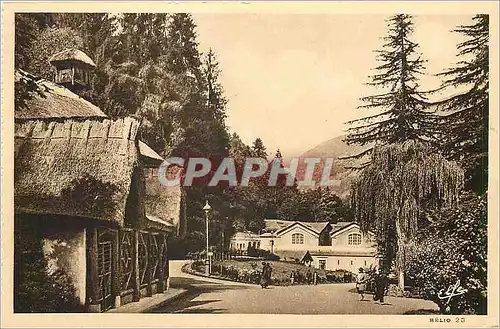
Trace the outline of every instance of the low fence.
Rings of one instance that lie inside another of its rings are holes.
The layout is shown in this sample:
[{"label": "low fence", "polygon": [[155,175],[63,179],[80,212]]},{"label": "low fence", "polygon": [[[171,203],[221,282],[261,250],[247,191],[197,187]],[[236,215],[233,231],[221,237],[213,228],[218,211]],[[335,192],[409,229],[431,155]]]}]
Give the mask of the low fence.
[{"label": "low fence", "polygon": [[[273,254],[266,250],[250,248],[246,250],[241,250],[217,251],[213,251],[211,258],[213,260],[272,260],[277,261],[280,259],[279,256]],[[200,252],[189,253],[187,256],[188,259],[195,260],[206,260],[206,254],[205,250]]]},{"label": "low fence", "polygon": [[[298,285],[317,284],[350,283],[355,282],[355,277],[352,273],[345,271],[340,271],[328,272],[317,275],[315,280],[312,274],[308,277],[304,272],[309,267],[304,267],[303,271],[294,271],[293,280],[289,277],[292,271],[284,272],[283,271],[273,272],[271,285],[282,286]],[[218,278],[238,282],[254,284],[259,284],[261,276],[261,269],[257,266],[252,269],[244,269],[237,266],[223,264],[213,260],[210,276]],[[206,265],[205,260],[195,260],[183,268],[184,271],[192,274],[205,275]]]}]

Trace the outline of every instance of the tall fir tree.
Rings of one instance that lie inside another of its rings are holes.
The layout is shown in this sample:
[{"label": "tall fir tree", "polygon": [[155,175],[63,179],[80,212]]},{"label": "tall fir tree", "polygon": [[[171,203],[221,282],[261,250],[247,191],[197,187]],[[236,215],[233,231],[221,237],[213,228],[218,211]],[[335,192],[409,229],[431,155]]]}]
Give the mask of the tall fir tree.
[{"label": "tall fir tree", "polygon": [[463,58],[456,65],[440,74],[445,79],[441,88],[465,88],[467,90],[437,104],[440,109],[446,111],[447,115],[443,117],[443,149],[450,158],[459,161],[466,171],[466,183],[468,187],[480,193],[487,191],[488,181],[488,141],[489,119],[489,15],[478,15],[473,18],[473,24],[459,27],[453,31],[464,34],[466,40],[458,44],[458,56]]},{"label": "tall fir tree", "polygon": [[169,41],[170,52],[169,50],[170,60],[173,64],[172,70],[176,73],[187,72],[195,77],[200,85],[204,84],[201,69],[201,59],[196,38],[196,34],[195,30],[196,26],[190,14],[184,13],[177,13],[172,15],[171,16],[167,31],[167,37]]},{"label": "tall fir tree", "polygon": [[268,154],[263,142],[262,139],[258,138],[257,137],[253,143],[252,148],[255,157],[267,158]]},{"label": "tall fir tree", "polygon": [[[377,59],[381,64],[374,69],[378,72],[371,76],[371,81],[367,84],[382,89],[382,93],[361,98],[366,103],[358,108],[373,109],[380,109],[380,113],[347,122],[353,126],[349,130],[345,141],[349,144],[356,144],[365,145],[373,143],[384,145],[411,140],[422,140],[429,141],[434,139],[436,131],[435,116],[426,110],[429,104],[424,94],[419,89],[418,76],[423,74],[424,62],[417,50],[418,44],[410,40],[413,29],[412,16],[404,14],[398,14],[388,19],[388,35],[384,38],[385,42],[383,49],[377,51]],[[372,146],[365,151],[349,157],[359,158],[372,151]]]}]

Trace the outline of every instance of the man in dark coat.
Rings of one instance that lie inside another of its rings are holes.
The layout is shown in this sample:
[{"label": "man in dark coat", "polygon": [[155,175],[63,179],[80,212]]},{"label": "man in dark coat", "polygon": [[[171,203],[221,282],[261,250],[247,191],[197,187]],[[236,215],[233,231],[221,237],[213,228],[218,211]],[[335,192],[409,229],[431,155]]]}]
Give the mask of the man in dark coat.
[{"label": "man in dark coat", "polygon": [[260,284],[262,288],[267,288],[271,281],[272,268],[271,267],[269,263],[263,262],[263,267],[261,277]]},{"label": "man in dark coat", "polygon": [[312,282],[312,274],[309,268],[306,275],[306,278],[307,284],[311,284]]},{"label": "man in dark coat", "polygon": [[386,291],[388,280],[387,275],[383,272],[385,271],[378,270],[375,275],[374,280],[374,301],[379,301],[382,305],[384,302],[384,296]]}]

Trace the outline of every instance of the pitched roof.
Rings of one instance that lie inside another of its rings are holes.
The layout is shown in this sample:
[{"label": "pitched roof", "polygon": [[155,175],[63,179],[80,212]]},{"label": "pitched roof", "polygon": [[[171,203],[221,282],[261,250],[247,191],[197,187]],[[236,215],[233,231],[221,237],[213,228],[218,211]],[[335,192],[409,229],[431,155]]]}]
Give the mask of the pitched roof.
[{"label": "pitched roof", "polygon": [[319,234],[330,224],[327,221],[323,222],[316,222],[294,221],[283,220],[269,219],[265,219],[265,229],[262,231],[265,233],[276,233],[278,234],[284,231],[293,225],[298,224],[311,230],[318,234]]},{"label": "pitched roof", "polygon": [[355,222],[349,221],[340,221],[334,224],[330,224],[332,225],[332,229],[330,234],[333,234],[353,224],[357,224]]},{"label": "pitched roof", "polygon": [[312,262],[314,260],[311,255],[309,251],[306,251],[306,252],[302,257],[300,260],[300,262]]},{"label": "pitched roof", "polygon": [[138,154],[135,142],[139,122],[131,118],[112,120],[107,119],[78,121],[69,119],[59,122],[55,121],[49,122],[34,120],[16,122],[15,130],[14,205],[16,212],[63,215],[99,219],[124,224],[126,200],[130,190],[132,173],[137,164]]},{"label": "pitched roof", "polygon": [[285,228],[294,223],[295,222],[290,221],[273,219],[265,219],[265,228],[261,231],[266,232],[275,232],[281,229]]},{"label": "pitched roof", "polygon": [[53,55],[49,58],[49,62],[53,65],[57,65],[60,62],[69,61],[82,63],[95,69],[96,65],[93,61],[88,55],[81,51],[75,48],[68,48],[57,53]]},{"label": "pitched roof", "polygon": [[324,221],[326,222],[299,222],[301,223],[305,226],[310,228],[319,234],[320,233],[330,224],[328,221]]},{"label": "pitched roof", "polygon": [[33,93],[31,98],[26,100],[26,107],[15,110],[15,120],[28,119],[42,119],[65,118],[104,118],[107,116],[98,107],[80,97],[69,90],[59,85],[42,79],[38,79],[32,75],[22,70],[16,70],[15,75],[15,81],[33,82],[37,84],[39,88],[42,92],[43,96]]},{"label": "pitched roof", "polygon": [[140,152],[142,162],[145,167],[156,168],[161,164],[164,160],[160,155],[145,143],[141,141],[138,142],[139,154]]}]

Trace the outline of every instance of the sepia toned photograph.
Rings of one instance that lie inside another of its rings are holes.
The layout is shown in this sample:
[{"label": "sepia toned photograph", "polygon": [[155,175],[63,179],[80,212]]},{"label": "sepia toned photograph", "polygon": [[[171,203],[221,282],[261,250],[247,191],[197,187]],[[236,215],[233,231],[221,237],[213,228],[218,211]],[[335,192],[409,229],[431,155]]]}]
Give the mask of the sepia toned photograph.
[{"label": "sepia toned photograph", "polygon": [[[227,12],[176,9],[138,12],[103,7],[99,10],[65,10],[14,10],[12,18],[13,58],[10,82],[12,105],[2,104],[2,117],[10,112],[13,131],[1,131],[13,137],[12,151],[2,150],[3,181],[7,175],[12,179],[12,214],[2,213],[2,225],[8,222],[10,258],[1,265],[10,267],[9,299],[14,316],[29,314],[113,314],[161,317],[198,315],[339,316],[402,316],[416,320],[422,326],[465,326],[479,316],[489,316],[498,326],[498,283],[497,260],[498,232],[497,198],[497,148],[498,95],[490,101],[490,75],[493,56],[497,56],[498,18],[485,11],[454,13],[414,13],[393,7],[391,12]],[[11,160],[11,171],[4,168],[5,157]]]}]

